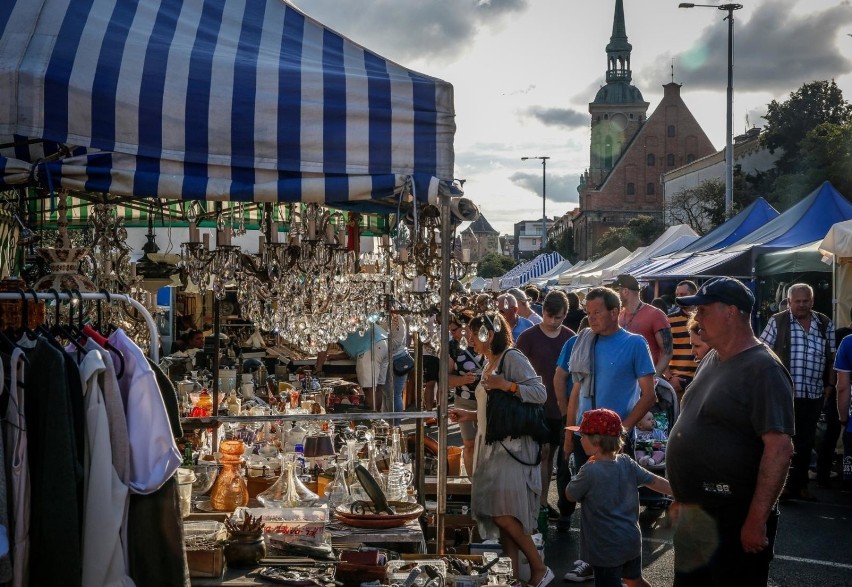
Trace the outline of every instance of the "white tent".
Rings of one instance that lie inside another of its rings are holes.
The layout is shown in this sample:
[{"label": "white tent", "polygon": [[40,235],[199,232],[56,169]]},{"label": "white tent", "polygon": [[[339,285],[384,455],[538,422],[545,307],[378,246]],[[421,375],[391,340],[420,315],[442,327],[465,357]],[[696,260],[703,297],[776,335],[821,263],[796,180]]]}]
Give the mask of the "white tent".
[{"label": "white tent", "polygon": [[602,277],[604,281],[611,279],[621,273],[630,273],[633,269],[644,265],[651,258],[677,252],[698,239],[699,235],[689,226],[685,224],[681,224],[670,227],[652,243],[646,247],[640,247],[627,258],[603,271]]},{"label": "white tent", "polygon": [[566,285],[597,285],[601,283],[601,279],[602,271],[619,262],[628,257],[631,253],[624,247],[620,247],[605,256],[586,265],[576,270],[569,271],[560,275],[558,284],[561,286]]},{"label": "white tent", "polygon": [[833,280],[834,288],[833,297],[835,301],[833,319],[835,324],[846,324],[849,318],[852,307],[852,219],[833,224],[822,241],[818,245],[819,251],[824,255],[831,258],[833,262]]},{"label": "white tent", "polygon": [[569,270],[573,267],[572,263],[568,260],[564,260],[549,271],[541,275],[537,278],[530,280],[530,284],[536,285],[538,287],[543,287],[549,284],[552,285],[558,283],[558,277],[560,274]]}]

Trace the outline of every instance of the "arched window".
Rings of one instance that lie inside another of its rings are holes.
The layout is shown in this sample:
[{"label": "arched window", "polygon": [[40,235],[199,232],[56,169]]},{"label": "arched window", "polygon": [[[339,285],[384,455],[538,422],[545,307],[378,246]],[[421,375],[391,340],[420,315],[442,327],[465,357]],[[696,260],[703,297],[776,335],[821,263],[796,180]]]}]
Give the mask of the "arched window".
[{"label": "arched window", "polygon": [[632,182],[628,182],[626,188],[626,194],[629,195],[635,195],[635,184]]},{"label": "arched window", "polygon": [[655,184],[652,182],[648,182],[646,188],[646,195],[654,195],[655,193]]},{"label": "arched window", "polygon": [[676,127],[673,125],[668,125],[667,128],[667,136],[670,137],[675,137],[676,135]]},{"label": "arched window", "polygon": [[613,142],[611,136],[607,136],[605,140],[604,155],[604,168],[608,170],[612,168],[613,160],[613,148],[612,144]]},{"label": "arched window", "polygon": [[667,166],[670,167],[674,167],[675,163],[675,158],[674,154],[670,153],[667,156]]},{"label": "arched window", "polygon": [[687,155],[687,163],[691,163],[691,162],[695,161],[695,155],[690,153],[690,154]]},{"label": "arched window", "polygon": [[647,166],[651,167],[655,166],[655,155],[653,154],[648,154],[646,158],[647,162]]}]

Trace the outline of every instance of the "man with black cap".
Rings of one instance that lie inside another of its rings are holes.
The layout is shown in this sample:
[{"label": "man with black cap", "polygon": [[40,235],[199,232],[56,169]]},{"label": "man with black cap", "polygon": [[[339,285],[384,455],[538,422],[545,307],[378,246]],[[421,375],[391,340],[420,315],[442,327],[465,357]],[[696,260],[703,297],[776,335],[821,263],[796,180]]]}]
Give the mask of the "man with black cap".
[{"label": "man with black cap", "polygon": [[755,297],[740,280],[719,276],[703,284],[695,295],[676,298],[679,305],[696,307],[695,318],[701,329],[701,337],[712,349],[701,363],[683,401],[680,414],[670,434],[667,449],[667,473],[676,501],[671,508],[676,520],[673,540],[675,551],[675,587],[699,585],[731,586],[767,585],[778,521],[777,501],[782,490],[793,451],[792,436],[794,429],[792,380],[777,357],[754,336],[750,320]]},{"label": "man with black cap", "polygon": [[667,315],[653,305],[644,303],[640,297],[640,286],[636,278],[628,274],[619,274],[611,287],[619,294],[622,304],[622,309],[618,317],[619,326],[632,333],[642,335],[648,343],[657,376],[662,376],[668,367],[672,356],[673,349],[671,329]]}]

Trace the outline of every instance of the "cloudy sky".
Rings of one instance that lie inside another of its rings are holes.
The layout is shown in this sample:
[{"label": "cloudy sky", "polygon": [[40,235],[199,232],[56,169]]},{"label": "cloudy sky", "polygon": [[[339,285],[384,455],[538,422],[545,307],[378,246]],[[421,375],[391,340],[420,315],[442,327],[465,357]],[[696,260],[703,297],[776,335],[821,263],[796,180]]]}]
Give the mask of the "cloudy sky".
[{"label": "cloudy sky", "polygon": [[[563,214],[577,206],[577,182],[589,161],[589,103],[604,80],[607,44],[610,38],[615,0],[327,0],[291,0],[305,13],[374,51],[409,68],[446,80],[454,85],[457,129],[455,140],[456,178],[465,180],[465,194],[479,204],[488,221],[502,233],[511,233],[514,221],[541,218],[542,167],[539,161],[521,161],[522,156],[547,156],[547,215]],[[763,123],[761,117],[771,99],[784,100],[805,82],[835,78],[847,100],[852,100],[852,7],[849,0],[740,0],[745,7],[735,13],[734,134]],[[626,27],[632,50],[633,81],[650,104],[649,116],[662,97],[662,85],[672,80],[683,85],[681,95],[718,150],[724,148],[727,60],[727,23],[721,19],[728,13],[708,8],[678,9],[678,0],[624,0]]]}]

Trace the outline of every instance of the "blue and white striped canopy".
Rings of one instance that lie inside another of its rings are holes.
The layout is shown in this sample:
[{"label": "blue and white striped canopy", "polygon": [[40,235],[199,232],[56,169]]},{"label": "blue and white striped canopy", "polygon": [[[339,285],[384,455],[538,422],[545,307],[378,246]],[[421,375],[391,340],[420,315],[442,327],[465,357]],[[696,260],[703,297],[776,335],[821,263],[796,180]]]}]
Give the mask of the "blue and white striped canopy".
[{"label": "blue and white striped canopy", "polygon": [[0,3],[0,172],[0,187],[23,184],[117,195],[231,201],[307,201],[337,204],[397,194],[408,177],[414,177],[415,195],[422,200],[439,182],[453,179],[454,93],[451,84],[402,68],[338,34],[280,0],[6,0]]},{"label": "blue and white striped canopy", "polygon": [[540,254],[532,260],[527,263],[517,266],[500,278],[500,285],[501,289],[506,289],[523,286],[531,280],[547,272],[560,263],[565,260],[558,252],[554,252]]}]

